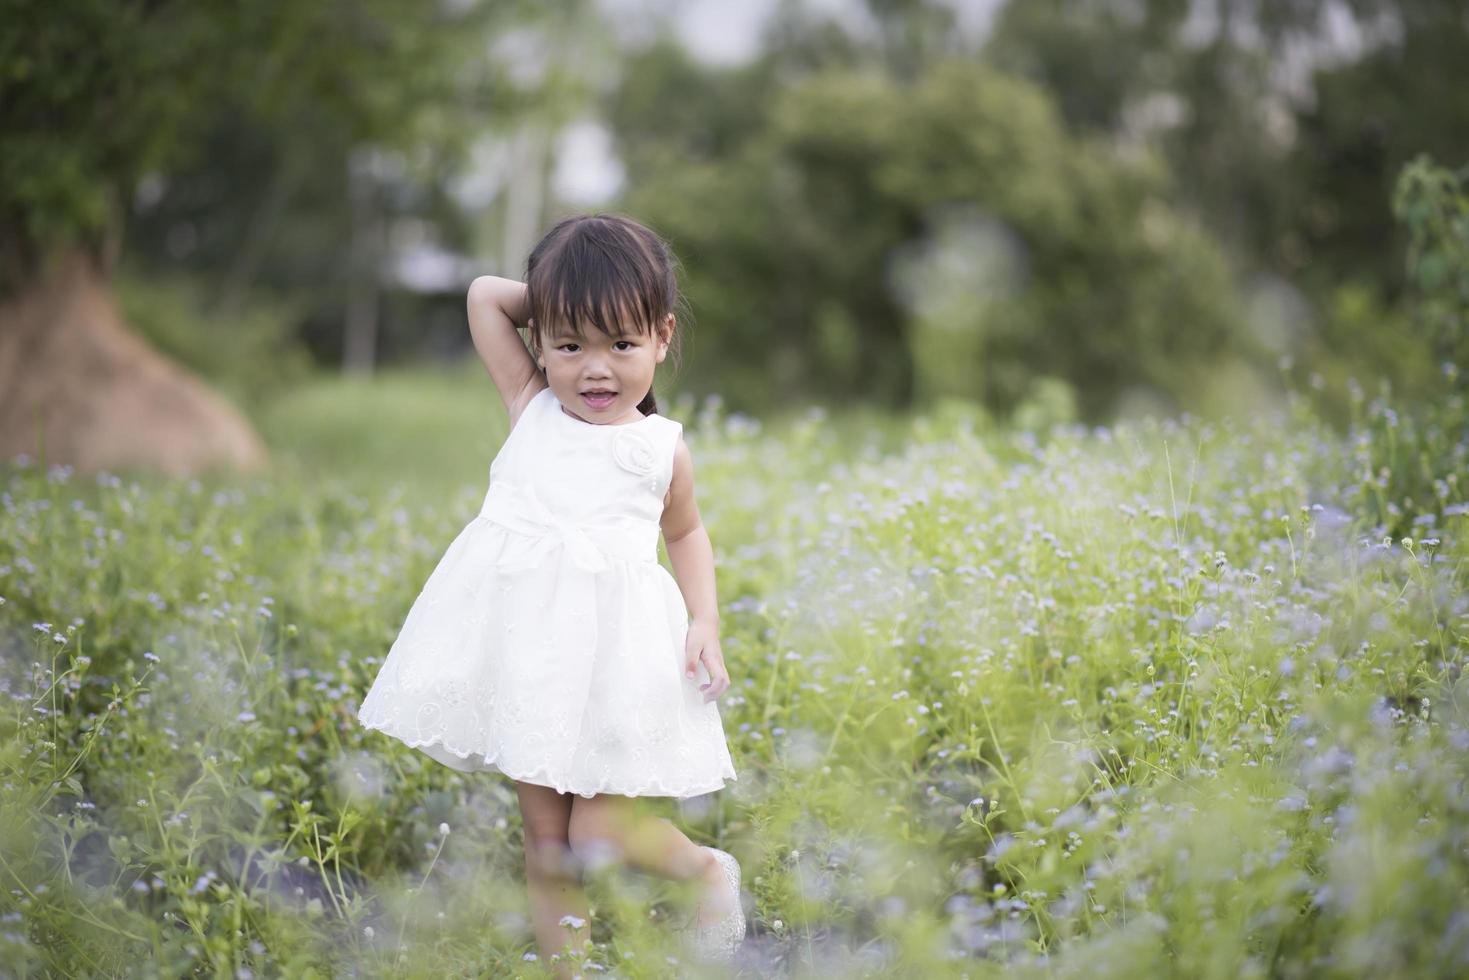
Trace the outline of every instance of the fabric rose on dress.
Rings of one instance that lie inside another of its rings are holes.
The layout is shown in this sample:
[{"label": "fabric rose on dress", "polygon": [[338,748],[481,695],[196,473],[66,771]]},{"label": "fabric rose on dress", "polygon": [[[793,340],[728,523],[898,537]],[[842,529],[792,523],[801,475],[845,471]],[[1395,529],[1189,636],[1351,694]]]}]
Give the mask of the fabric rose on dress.
[{"label": "fabric rose on dress", "polygon": [[613,453],[615,461],[624,469],[638,476],[651,475],[656,467],[656,454],[650,441],[640,433],[632,430],[627,426],[623,426],[613,437]]}]

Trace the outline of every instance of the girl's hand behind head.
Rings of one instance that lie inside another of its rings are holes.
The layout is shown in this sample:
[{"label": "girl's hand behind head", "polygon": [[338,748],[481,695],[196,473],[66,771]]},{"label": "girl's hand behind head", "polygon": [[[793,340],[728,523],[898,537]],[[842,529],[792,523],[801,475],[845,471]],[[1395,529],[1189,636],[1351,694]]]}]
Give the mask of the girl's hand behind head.
[{"label": "girl's hand behind head", "polygon": [[508,411],[513,415],[517,402],[533,380],[540,384],[541,373],[516,329],[517,324],[526,322],[527,290],[524,283],[492,276],[480,276],[470,284],[467,299],[467,315],[473,343],[477,353],[490,375]]}]

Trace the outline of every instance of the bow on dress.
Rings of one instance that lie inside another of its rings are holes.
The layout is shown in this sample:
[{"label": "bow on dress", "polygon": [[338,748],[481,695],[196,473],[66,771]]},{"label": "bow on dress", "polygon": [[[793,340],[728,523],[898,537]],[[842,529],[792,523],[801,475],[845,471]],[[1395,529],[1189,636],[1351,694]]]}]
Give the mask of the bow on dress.
[{"label": "bow on dress", "polygon": [[531,549],[522,559],[503,564],[502,569],[511,570],[540,567],[547,558],[547,551],[557,546],[562,547],[578,568],[595,574],[609,568],[608,556],[634,561],[656,561],[656,540],[658,525],[648,522],[626,523],[578,523],[558,516],[548,508],[530,486],[499,480],[490,485],[480,513],[481,517],[517,533],[539,539],[542,546]]},{"label": "bow on dress", "polygon": [[528,486],[507,481],[492,482],[479,516],[535,541],[522,555],[496,565],[501,572],[553,567],[558,553],[571,560],[559,568],[555,583],[556,607],[566,613],[565,617],[516,619],[531,630],[516,635],[529,646],[517,666],[533,683],[557,688],[556,713],[541,720],[547,730],[558,737],[551,742],[564,748],[567,757],[556,761],[559,772],[572,768],[591,687],[593,670],[587,665],[599,648],[597,574],[609,568],[613,559],[656,563],[657,523],[641,521],[580,523],[557,517]]}]

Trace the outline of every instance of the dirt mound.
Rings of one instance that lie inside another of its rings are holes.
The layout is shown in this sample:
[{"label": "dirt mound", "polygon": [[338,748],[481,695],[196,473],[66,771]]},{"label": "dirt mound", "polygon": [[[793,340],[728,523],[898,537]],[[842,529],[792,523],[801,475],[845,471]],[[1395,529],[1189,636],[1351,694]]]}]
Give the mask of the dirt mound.
[{"label": "dirt mound", "polygon": [[106,276],[83,249],[67,252],[39,281],[0,304],[0,457],[8,459],[25,452],[49,464],[66,463],[81,472],[149,468],[180,478],[215,469],[254,471],[268,464],[267,448],[246,419],[198,378],[158,353],[123,323]]}]

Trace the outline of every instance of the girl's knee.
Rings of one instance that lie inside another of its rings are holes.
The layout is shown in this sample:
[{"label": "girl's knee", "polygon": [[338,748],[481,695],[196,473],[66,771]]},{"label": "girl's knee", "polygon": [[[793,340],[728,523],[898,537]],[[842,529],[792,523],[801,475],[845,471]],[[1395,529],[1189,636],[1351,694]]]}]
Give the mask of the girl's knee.
[{"label": "girl's knee", "polygon": [[568,827],[571,810],[571,800],[547,786],[517,782],[516,786],[521,809],[527,875],[539,878],[559,878],[574,877],[577,872],[568,842]]},{"label": "girl's knee", "polygon": [[568,825],[568,838],[569,846],[579,862],[591,871],[620,860],[621,852],[614,829],[606,818],[606,814],[598,813],[595,807],[575,808]]},{"label": "girl's knee", "polygon": [[526,832],[524,846],[527,876],[542,880],[576,879],[580,872],[579,862],[567,839],[561,836],[541,836]]}]

